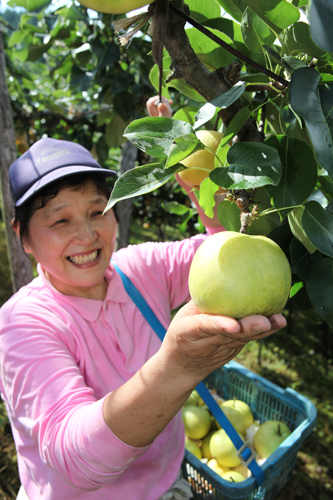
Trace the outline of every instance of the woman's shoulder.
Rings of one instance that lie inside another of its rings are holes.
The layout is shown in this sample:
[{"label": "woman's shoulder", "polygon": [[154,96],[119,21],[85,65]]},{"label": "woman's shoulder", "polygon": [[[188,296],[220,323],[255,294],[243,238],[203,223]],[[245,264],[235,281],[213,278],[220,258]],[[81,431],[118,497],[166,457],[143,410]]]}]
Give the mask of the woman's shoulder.
[{"label": "woman's shoulder", "polygon": [[22,287],[7,300],[0,308],[0,317],[5,318],[11,316],[15,312],[32,311],[37,304],[45,307],[47,303],[51,300],[48,293],[47,288],[39,276],[33,279],[30,283]]},{"label": "woman's shoulder", "polygon": [[130,245],[117,251],[114,255],[120,256],[123,258],[129,258],[133,256],[142,256],[143,259],[150,255],[155,255],[158,259],[158,256],[163,255],[167,252],[177,251],[179,249],[187,249],[191,250],[199,246],[206,239],[208,235],[200,233],[191,237],[180,240],[168,241],[160,242],[154,241],[150,241],[142,243]]},{"label": "woman's shoulder", "polygon": [[207,235],[199,234],[193,237],[175,241],[161,242],[149,242],[132,245],[119,250],[114,254],[113,259],[119,266],[122,271],[130,277],[145,282],[149,279],[155,282],[162,279],[176,268],[181,269],[183,265],[191,261],[194,254]]}]

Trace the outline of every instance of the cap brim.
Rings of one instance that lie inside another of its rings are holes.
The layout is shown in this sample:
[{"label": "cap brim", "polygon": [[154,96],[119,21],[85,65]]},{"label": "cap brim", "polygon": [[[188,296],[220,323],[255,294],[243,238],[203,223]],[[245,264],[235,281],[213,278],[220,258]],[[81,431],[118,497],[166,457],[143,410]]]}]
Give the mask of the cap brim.
[{"label": "cap brim", "polygon": [[35,194],[43,188],[54,181],[74,174],[81,173],[90,173],[92,172],[105,177],[116,177],[117,175],[116,171],[101,168],[97,168],[86,166],[78,166],[68,166],[59,168],[52,171],[40,179],[36,182],[26,191],[24,195],[15,202],[15,206],[20,206]]}]

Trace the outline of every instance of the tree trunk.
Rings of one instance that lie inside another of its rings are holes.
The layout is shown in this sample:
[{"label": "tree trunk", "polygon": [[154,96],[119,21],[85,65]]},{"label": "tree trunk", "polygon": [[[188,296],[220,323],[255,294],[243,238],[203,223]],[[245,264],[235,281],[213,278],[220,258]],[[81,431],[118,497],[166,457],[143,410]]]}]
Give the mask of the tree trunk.
[{"label": "tree trunk", "polygon": [[[133,200],[131,198],[125,200],[119,201],[116,206],[117,213],[119,220],[117,239],[116,243],[118,249],[126,247],[129,243],[130,233],[131,217]],[[135,167],[135,163],[137,159],[138,149],[131,142],[127,141],[122,147],[121,174],[125,173]]]},{"label": "tree trunk", "polygon": [[5,55],[2,35],[0,30],[0,172],[2,200],[2,213],[5,224],[7,244],[9,259],[13,289],[14,293],[20,288],[30,282],[33,276],[31,262],[24,252],[18,239],[12,230],[11,223],[14,213],[14,209],[10,191],[9,174],[9,166],[16,160],[17,156],[15,141],[15,134],[11,110],[11,106],[6,82],[5,65]]}]

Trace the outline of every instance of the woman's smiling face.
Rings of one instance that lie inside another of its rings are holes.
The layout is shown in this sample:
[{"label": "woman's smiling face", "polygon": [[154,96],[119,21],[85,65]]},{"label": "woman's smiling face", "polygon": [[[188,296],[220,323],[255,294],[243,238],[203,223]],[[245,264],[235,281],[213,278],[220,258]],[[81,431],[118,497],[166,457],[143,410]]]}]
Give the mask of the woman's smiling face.
[{"label": "woman's smiling face", "polygon": [[[36,210],[32,216],[29,223],[28,237],[23,241],[25,251],[34,255],[36,261],[40,263],[50,281],[57,290],[64,294],[101,300],[105,298],[107,286],[104,276],[114,249],[117,225],[114,213],[111,209],[102,215],[108,201],[105,195],[100,193],[92,181],[87,181],[80,189],[66,188],[61,190],[41,208]],[[14,229],[18,235],[19,226]]]}]

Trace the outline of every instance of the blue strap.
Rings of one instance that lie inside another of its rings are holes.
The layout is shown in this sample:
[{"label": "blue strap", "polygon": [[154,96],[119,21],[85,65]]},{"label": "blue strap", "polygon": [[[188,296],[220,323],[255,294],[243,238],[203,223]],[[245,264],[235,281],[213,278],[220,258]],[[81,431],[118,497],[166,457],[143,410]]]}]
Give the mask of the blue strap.
[{"label": "blue strap", "polygon": [[[254,459],[254,454],[247,444],[243,442],[238,433],[224,413],[203,382],[200,382],[196,388],[198,393],[208,407],[215,418],[228,435],[238,451],[239,456],[243,464],[247,466],[251,471],[259,487],[264,482],[264,475],[261,468]],[[161,340],[163,342],[166,330],[144,298],[128,277],[122,272],[114,260],[111,261],[123,282],[124,288],[137,307]]]}]

